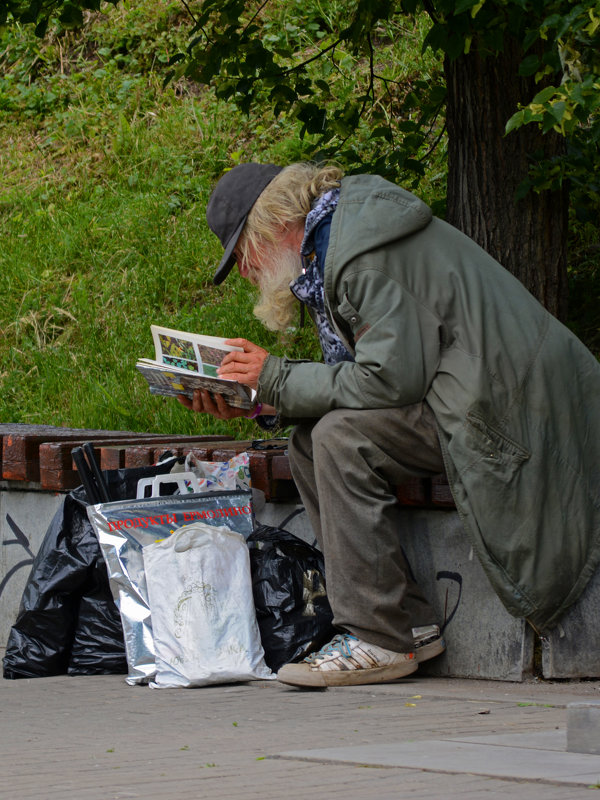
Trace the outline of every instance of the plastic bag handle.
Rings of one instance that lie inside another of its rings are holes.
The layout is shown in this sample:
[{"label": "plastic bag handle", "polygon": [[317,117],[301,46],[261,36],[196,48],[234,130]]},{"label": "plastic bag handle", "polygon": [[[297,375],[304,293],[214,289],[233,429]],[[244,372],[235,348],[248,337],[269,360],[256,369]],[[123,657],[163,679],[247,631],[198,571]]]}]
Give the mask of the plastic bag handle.
[{"label": "plastic bag handle", "polygon": [[152,491],[150,497],[160,497],[160,488],[161,484],[165,484],[176,483],[181,494],[187,494],[189,490],[186,481],[190,484],[193,492],[197,493],[201,492],[201,488],[199,480],[195,474],[191,472],[180,472],[158,475],[153,477],[143,478],[138,481],[137,488],[136,499],[143,499],[145,496],[145,491],[146,487],[150,486]]}]

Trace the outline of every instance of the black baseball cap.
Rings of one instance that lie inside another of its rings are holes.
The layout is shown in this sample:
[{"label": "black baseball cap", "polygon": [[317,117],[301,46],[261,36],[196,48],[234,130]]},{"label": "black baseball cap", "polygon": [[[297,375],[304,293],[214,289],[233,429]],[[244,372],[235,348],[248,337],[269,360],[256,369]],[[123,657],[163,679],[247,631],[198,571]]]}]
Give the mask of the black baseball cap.
[{"label": "black baseball cap", "polygon": [[272,164],[245,163],[238,165],[223,175],[216,185],[208,201],[206,216],[209,227],[218,237],[225,249],[223,256],[213,278],[213,283],[217,285],[224,281],[236,262],[233,251],[252,207],[264,189],[283,168]]}]

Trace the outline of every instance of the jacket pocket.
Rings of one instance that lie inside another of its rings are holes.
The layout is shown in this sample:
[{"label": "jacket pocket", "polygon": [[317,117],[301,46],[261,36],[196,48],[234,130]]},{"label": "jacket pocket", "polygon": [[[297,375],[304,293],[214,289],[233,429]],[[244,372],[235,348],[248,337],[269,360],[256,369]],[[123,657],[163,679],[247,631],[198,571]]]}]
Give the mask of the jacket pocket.
[{"label": "jacket pocket", "polygon": [[483,457],[488,463],[509,466],[517,466],[529,459],[531,454],[526,448],[486,421],[476,412],[469,411],[466,416],[467,422],[467,439],[469,448]]}]

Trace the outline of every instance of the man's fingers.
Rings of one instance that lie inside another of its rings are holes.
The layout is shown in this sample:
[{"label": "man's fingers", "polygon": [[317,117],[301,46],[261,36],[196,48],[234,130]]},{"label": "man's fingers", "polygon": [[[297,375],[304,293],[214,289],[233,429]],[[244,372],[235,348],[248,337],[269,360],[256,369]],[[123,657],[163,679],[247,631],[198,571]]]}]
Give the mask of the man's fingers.
[{"label": "man's fingers", "polygon": [[254,389],[257,389],[258,379],[262,370],[265,361],[269,355],[268,351],[255,345],[252,352],[231,352],[223,361],[218,371],[219,376],[225,378],[238,381],[247,385]]},{"label": "man's fingers", "polygon": [[213,415],[218,411],[218,409],[212,397],[208,391],[196,389],[194,392],[193,403],[193,409],[198,413],[207,413]]},{"label": "man's fingers", "polygon": [[262,362],[256,359],[251,360],[244,360],[246,361],[238,360],[232,361],[227,364],[222,364],[218,371],[218,375],[222,375],[234,371],[248,372],[262,363]]},{"label": "man's fingers", "polygon": [[221,363],[221,367],[227,366],[228,364],[235,363],[240,363],[249,362],[257,357],[255,354],[248,353],[236,351],[230,353],[223,359]]},{"label": "man's fingers", "polygon": [[252,352],[253,350],[262,349],[257,345],[249,340],[242,338],[234,338],[232,339],[227,339],[225,342],[226,344],[231,346],[240,347],[246,352]]}]

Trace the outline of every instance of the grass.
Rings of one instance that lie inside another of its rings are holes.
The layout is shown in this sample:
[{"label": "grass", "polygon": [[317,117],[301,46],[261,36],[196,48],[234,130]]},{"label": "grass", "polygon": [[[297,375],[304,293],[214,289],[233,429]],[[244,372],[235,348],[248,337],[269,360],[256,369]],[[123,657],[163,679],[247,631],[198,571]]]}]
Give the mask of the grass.
[{"label": "grass", "polygon": [[[102,107],[97,95],[94,108],[76,105],[72,116],[40,119],[18,119],[0,125],[0,148],[4,178],[0,202],[0,228],[4,244],[0,257],[0,291],[2,295],[0,365],[0,420],[5,421],[166,432],[231,432],[231,425],[192,415],[173,400],[152,397],[133,367],[138,356],[153,356],[150,322],[222,336],[245,334],[276,351],[282,346],[252,318],[253,297],[236,275],[220,290],[212,286],[212,272],[221,255],[220,245],[205,224],[204,211],[211,187],[223,169],[234,164],[243,122],[231,107],[215,101],[209,93],[200,98],[160,89],[156,76],[148,77],[143,104],[126,99],[123,107],[109,105],[116,88],[103,85],[107,112],[96,129],[84,121]],[[241,421],[232,424],[239,435],[246,435],[254,425]],[[287,345],[294,351],[293,335]]]},{"label": "grass", "polygon": [[[294,328],[281,340],[261,327],[252,315],[253,298],[248,285],[235,274],[221,287],[212,286],[212,272],[221,255],[221,246],[206,226],[204,211],[211,188],[222,171],[243,160],[271,160],[283,163],[308,157],[313,145],[310,136],[300,139],[294,119],[242,115],[232,106],[216,99],[212,88],[179,82],[163,88],[164,64],[183,41],[180,4],[159,0],[122,3],[107,14],[92,14],[82,32],[51,37],[42,47],[29,32],[13,28],[0,32],[0,289],[0,421],[172,433],[232,433],[240,437],[257,435],[254,424],[244,420],[226,423],[191,414],[172,399],[153,397],[133,367],[139,356],[153,357],[150,323],[221,336],[244,335],[275,353],[299,357],[319,356],[312,326]],[[598,279],[597,228],[579,234],[576,262],[572,270],[575,302],[572,308],[578,334],[599,348]],[[384,55],[414,70],[418,55],[419,30],[411,30],[394,45],[392,32],[381,30],[380,39],[392,42]],[[443,146],[420,185],[419,194],[432,204],[444,197]],[[360,64],[340,61],[330,78],[337,93],[348,91],[348,81]],[[283,21],[274,16],[269,35],[279,35]],[[284,16],[290,4],[275,4],[276,11]],[[336,5],[323,2],[324,11],[335,12]],[[391,66],[382,62],[382,75]]]}]

